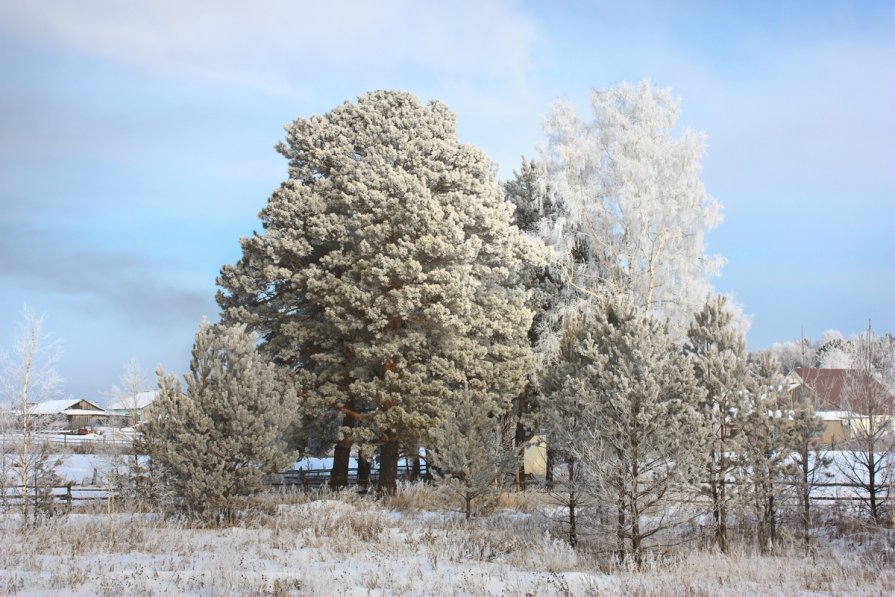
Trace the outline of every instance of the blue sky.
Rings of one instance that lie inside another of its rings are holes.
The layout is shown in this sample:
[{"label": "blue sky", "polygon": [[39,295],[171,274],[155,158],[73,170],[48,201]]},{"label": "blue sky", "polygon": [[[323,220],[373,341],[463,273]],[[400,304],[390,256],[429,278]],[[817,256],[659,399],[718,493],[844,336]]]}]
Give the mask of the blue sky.
[{"label": "blue sky", "polygon": [[541,120],[555,99],[569,99],[584,108],[590,88],[649,78],[682,98],[682,124],[708,135],[703,177],[709,192],[724,205],[725,221],[708,236],[709,250],[728,259],[716,288],[735,296],[753,320],[747,341],[753,350],[805,334],[815,339],[830,328],[851,336],[872,320],[877,331],[895,331],[895,8],[892,2],[422,2],[406,0],[299,2],[48,0],[4,0],[0,9],[0,345],[8,348],[24,303],[47,315],[46,329],[67,349],[59,367],[68,394],[101,400],[133,357],[149,372],[160,362],[171,372],[183,372],[200,318],[216,318],[214,279],[221,265],[239,258],[238,238],[258,228],[257,213],[286,174],[286,162],[272,150],[286,122],[326,111],[371,89],[405,89],[423,99],[440,99],[456,112],[461,140],[480,146],[497,161],[503,179],[542,142]]}]

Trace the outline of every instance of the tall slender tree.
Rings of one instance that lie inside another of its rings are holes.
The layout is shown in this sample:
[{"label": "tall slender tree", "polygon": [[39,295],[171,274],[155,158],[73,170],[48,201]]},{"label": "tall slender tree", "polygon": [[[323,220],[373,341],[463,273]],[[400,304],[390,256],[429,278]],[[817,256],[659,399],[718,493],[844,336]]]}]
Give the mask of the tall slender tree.
[{"label": "tall slender tree", "polygon": [[458,394],[468,387],[491,412],[506,412],[533,364],[526,336],[533,315],[517,282],[520,268],[530,259],[534,244],[524,240],[511,222],[511,211],[495,182],[493,164],[482,152],[457,140],[454,114],[436,100],[423,107],[410,93],[378,91],[361,96],[356,103],[345,103],[325,115],[293,121],[278,149],[289,161],[289,177],[272,196],[260,215],[265,232],[241,240],[243,255],[238,263],[222,268],[218,298],[225,321],[244,322],[260,333],[265,355],[292,368],[301,392],[304,411],[317,413],[324,432],[337,430],[333,485],[345,483],[350,448],[357,443],[379,446],[381,488],[394,492],[400,446],[411,452],[428,441],[429,430],[436,428]]},{"label": "tall slender tree", "polygon": [[763,553],[772,552],[777,546],[779,514],[784,498],[793,491],[788,482],[797,468],[791,456],[793,427],[798,424],[794,419],[796,413],[789,409],[779,363],[771,353],[765,351],[756,355],[752,361],[753,391],[746,396],[746,411],[743,415],[743,441],[740,455],[744,466],[746,500],[751,505],[758,523],[756,528],[759,548]]},{"label": "tall slender tree", "polygon": [[6,398],[10,408],[17,416],[19,439],[11,456],[5,449],[0,457],[4,460],[3,469],[17,471],[17,484],[22,525],[36,523],[40,514],[45,513],[48,505],[52,503],[51,489],[56,479],[47,442],[39,440],[35,418],[30,415],[34,405],[57,396],[61,389],[61,379],[57,372],[56,367],[62,353],[61,345],[48,337],[44,330],[44,317],[36,315],[30,307],[24,306],[12,353],[0,352],[0,394]]},{"label": "tall slender tree", "polygon": [[722,295],[709,300],[697,314],[689,329],[686,346],[699,387],[704,391],[704,397],[700,406],[709,435],[704,463],[704,470],[700,485],[702,491],[710,498],[714,540],[725,554],[729,548],[728,515],[735,493],[734,477],[738,475],[740,453],[742,445],[744,416],[748,409],[747,399],[752,388],[744,338],[734,324],[734,315],[726,307],[727,301]]},{"label": "tall slender tree", "polygon": [[[516,421],[514,440],[516,451],[522,454],[528,441],[539,431],[546,415],[542,407],[543,395],[539,383],[539,368],[544,365],[545,355],[541,340],[545,336],[555,335],[554,328],[562,324],[554,315],[564,290],[561,270],[553,261],[546,263],[531,264],[522,270],[521,283],[530,291],[528,304],[533,312],[533,320],[528,332],[528,339],[537,357],[538,367],[530,372],[525,385],[514,403],[513,409]],[[559,207],[553,203],[545,186],[545,178],[536,163],[523,158],[520,169],[514,172],[513,178],[504,184],[505,197],[514,207],[514,222],[525,235],[537,239],[540,232],[553,226],[560,213]],[[516,488],[522,490],[525,486],[525,476],[524,463],[520,462],[516,475]],[[552,453],[555,448],[552,444],[546,447]]]}]

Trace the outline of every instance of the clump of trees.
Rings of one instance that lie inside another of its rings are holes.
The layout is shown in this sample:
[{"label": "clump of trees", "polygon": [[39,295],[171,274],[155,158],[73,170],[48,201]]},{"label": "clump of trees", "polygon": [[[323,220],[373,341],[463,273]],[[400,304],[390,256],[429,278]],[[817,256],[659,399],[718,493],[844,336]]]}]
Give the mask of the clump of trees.
[{"label": "clump of trees", "polygon": [[[262,473],[285,466],[287,447],[335,457],[329,485],[338,490],[347,484],[351,454],[356,455],[360,475],[378,460],[380,493],[395,493],[401,454],[417,458],[422,450],[469,518],[513,476],[521,488],[520,461],[526,440],[540,433],[547,437],[548,490],[562,508],[563,534],[573,546],[596,538],[620,559],[640,564],[650,549],[666,545],[671,531],[687,524],[704,527],[708,542],[726,553],[734,524],[753,519],[755,543],[765,552],[777,549],[784,505],[797,499],[805,544],[810,543],[810,490],[826,460],[817,451],[818,422],[811,402],[789,391],[781,374],[795,359],[792,349],[754,356],[746,352],[744,319],[730,299],[716,295],[710,282],[723,260],[705,253],[704,234],[719,222],[719,207],[699,179],[704,142],[700,135],[677,127],[679,99],[647,82],[593,92],[587,119],[565,103],[556,104],[546,121],[547,142],[535,161],[527,161],[501,189],[487,155],[457,140],[454,116],[441,102],[422,104],[408,93],[377,91],[321,115],[292,122],[277,149],[288,160],[289,174],[260,212],[261,230],[241,240],[242,257],[222,269],[218,281],[222,324],[200,327],[185,388],[159,371],[160,401],[144,431],[154,477],[188,511],[229,520],[243,497],[258,489]],[[830,336],[809,358],[831,364],[855,352],[849,343]]]},{"label": "clump of trees", "polygon": [[[578,466],[583,479],[580,490],[589,495],[600,511],[600,530],[615,537],[620,558],[630,556],[639,564],[642,560],[646,541],[661,531],[681,522],[675,513],[680,510],[672,500],[689,478],[690,472],[699,460],[702,433],[697,403],[700,394],[683,352],[673,346],[663,326],[642,310],[627,303],[607,300],[591,306],[566,327],[563,339],[565,365],[549,374],[550,404],[571,412],[581,421],[562,440],[570,480],[575,476],[574,466]],[[576,534],[574,512],[570,510],[570,540],[574,545]],[[560,419],[557,432],[563,427]]]}]

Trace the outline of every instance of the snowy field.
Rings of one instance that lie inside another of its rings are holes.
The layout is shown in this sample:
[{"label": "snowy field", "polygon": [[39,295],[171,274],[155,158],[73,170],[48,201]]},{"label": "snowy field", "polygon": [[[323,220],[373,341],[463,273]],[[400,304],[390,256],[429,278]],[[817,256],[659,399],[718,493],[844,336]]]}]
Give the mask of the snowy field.
[{"label": "snowy field", "polygon": [[395,499],[375,500],[349,494],[312,499],[301,494],[269,500],[267,511],[240,527],[210,530],[161,521],[154,515],[95,512],[73,514],[22,534],[11,519],[3,522],[3,551],[0,557],[0,594],[35,595],[682,595],[886,595],[895,594],[895,572],[891,562],[873,556],[868,545],[854,551],[820,546],[814,557],[791,556],[763,557],[739,552],[729,557],[686,549],[666,560],[648,562],[642,571],[614,567],[597,555],[578,554],[550,535],[548,519],[538,514],[536,503],[513,503],[468,524],[456,513],[421,508],[423,503],[447,506],[430,488],[411,488]]},{"label": "snowy field", "polygon": [[[542,492],[504,495],[493,509],[466,523],[448,494],[429,485],[405,485],[397,497],[377,499],[346,492],[341,494],[288,492],[258,497],[259,512],[233,528],[207,529],[136,512],[132,504],[102,500],[79,504],[72,514],[54,519],[36,528],[20,529],[14,510],[0,517],[0,595],[200,595],[677,595],[895,595],[895,535],[883,531],[869,532],[856,526],[818,530],[813,554],[805,556],[794,542],[780,556],[761,556],[739,544],[729,557],[698,549],[695,541],[672,548],[666,556],[648,560],[640,571],[614,564],[608,556],[587,548],[577,553],[559,538],[552,514],[557,509]],[[100,484],[115,464],[111,455],[61,455],[57,473],[78,484]]]},{"label": "snowy field", "polygon": [[[640,571],[611,564],[610,558],[586,551],[577,553],[557,538],[543,494],[533,493],[505,495],[496,508],[467,524],[446,495],[428,486],[405,486],[397,497],[379,500],[350,493],[313,495],[294,493],[264,496],[259,513],[237,527],[218,529],[194,528],[182,522],[164,521],[154,514],[135,514],[119,504],[111,512],[103,500],[33,529],[21,530],[13,513],[0,519],[3,549],[0,553],[0,595],[198,595],[538,595],[895,595],[895,559],[884,535],[818,540],[816,551],[808,558],[791,549],[788,555],[765,557],[739,549],[729,557],[682,546],[663,559],[649,560]],[[87,471],[86,462],[71,461],[71,470]]]}]

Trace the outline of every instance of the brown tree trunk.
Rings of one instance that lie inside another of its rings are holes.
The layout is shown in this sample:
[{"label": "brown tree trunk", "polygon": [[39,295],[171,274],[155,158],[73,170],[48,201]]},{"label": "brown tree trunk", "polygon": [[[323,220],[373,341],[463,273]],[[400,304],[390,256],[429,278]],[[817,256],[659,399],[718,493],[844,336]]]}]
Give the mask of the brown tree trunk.
[{"label": "brown tree trunk", "polygon": [[569,458],[567,462],[568,472],[571,489],[569,497],[569,543],[572,548],[577,548],[577,527],[576,510],[578,493],[575,490],[575,464],[574,459]]},{"label": "brown tree trunk", "polygon": [[339,490],[347,486],[350,462],[350,454],[353,442],[349,439],[344,439],[336,443],[334,450],[333,467],[330,476],[329,485],[332,490]]},{"label": "brown tree trunk", "polygon": [[380,447],[380,466],[378,486],[379,493],[385,495],[394,495],[397,490],[397,473],[399,454],[399,444],[397,436],[392,433],[387,433]]},{"label": "brown tree trunk", "polygon": [[[329,484],[331,489],[338,490],[347,486],[349,473],[350,461],[350,454],[353,442],[349,437],[338,441],[335,446],[334,451],[333,466],[331,471]],[[355,425],[355,419],[349,414],[345,414],[342,423],[343,427],[353,428]]]},{"label": "brown tree trunk", "polygon": [[371,469],[372,465],[371,462],[364,453],[359,451],[358,456],[358,469],[357,473],[358,485],[364,494],[367,490],[369,485]]},{"label": "brown tree trunk", "polygon": [[419,456],[413,457],[412,466],[410,477],[410,481],[415,482],[419,480],[421,476],[421,462]]},{"label": "brown tree trunk", "polygon": [[625,495],[624,490],[619,491],[617,506],[617,557],[619,562],[623,562],[625,560],[626,552],[626,545],[625,534],[626,536]]},{"label": "brown tree trunk", "polygon": [[528,388],[527,384],[517,399],[517,418],[519,419],[516,424],[514,443],[518,455],[521,456],[521,461],[517,469],[515,477],[515,487],[516,491],[524,491],[526,488],[526,483],[524,459],[525,444],[532,437],[521,421],[521,419],[527,412],[527,394]]},{"label": "brown tree trunk", "polygon": [[550,449],[549,444],[546,450],[545,478],[546,488],[551,491],[554,487],[553,465],[554,457],[554,450]]},{"label": "brown tree trunk", "polygon": [[721,478],[720,485],[720,501],[718,511],[719,520],[718,533],[719,547],[722,553],[727,554],[729,551],[728,532],[727,517],[726,494],[726,481]]}]

